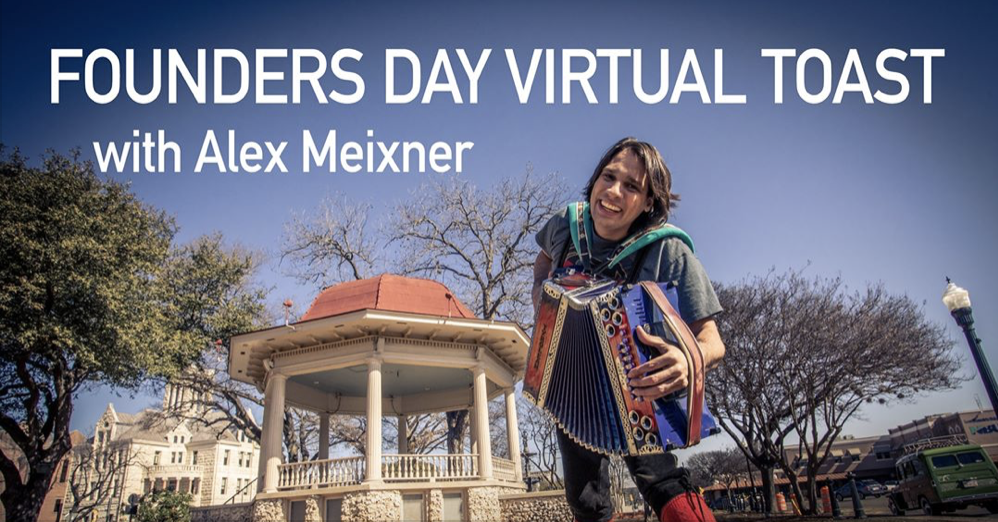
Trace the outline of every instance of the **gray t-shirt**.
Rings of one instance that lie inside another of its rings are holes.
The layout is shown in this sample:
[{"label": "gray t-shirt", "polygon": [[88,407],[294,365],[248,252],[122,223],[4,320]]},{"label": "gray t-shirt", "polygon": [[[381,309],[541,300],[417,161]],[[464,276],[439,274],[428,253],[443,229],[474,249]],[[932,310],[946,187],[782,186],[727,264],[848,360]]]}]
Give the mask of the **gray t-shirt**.
[{"label": "gray t-shirt", "polygon": [[[676,287],[679,304],[679,312],[685,322],[690,323],[718,314],[723,311],[704,268],[689,248],[680,238],[671,237],[645,247],[646,253],[636,281],[672,282]],[[536,242],[555,263],[565,263],[566,252],[574,253],[566,212],[562,210],[551,217],[536,236]],[[605,240],[595,234],[590,243],[592,265],[599,265],[611,255],[619,243]],[[642,254],[636,253],[621,261],[619,265],[625,274],[631,274],[636,260]]]}]

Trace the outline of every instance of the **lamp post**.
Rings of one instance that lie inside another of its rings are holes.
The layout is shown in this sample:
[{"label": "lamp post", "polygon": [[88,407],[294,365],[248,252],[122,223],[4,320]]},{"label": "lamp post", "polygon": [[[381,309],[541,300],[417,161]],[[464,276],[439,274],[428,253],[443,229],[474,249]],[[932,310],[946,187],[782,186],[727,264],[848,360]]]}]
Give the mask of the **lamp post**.
[{"label": "lamp post", "polygon": [[530,470],[531,458],[537,454],[528,450],[530,449],[525,447],[521,454],[522,457],[525,461],[525,468],[524,481],[526,484],[528,492],[532,492],[534,484],[536,484],[540,479],[531,476]]},{"label": "lamp post", "polygon": [[947,277],[947,287],[942,297],[943,301],[966,336],[972,354],[994,411],[998,414],[998,394],[995,379],[981,347],[981,340],[976,336],[970,298],[968,291],[956,285]]}]

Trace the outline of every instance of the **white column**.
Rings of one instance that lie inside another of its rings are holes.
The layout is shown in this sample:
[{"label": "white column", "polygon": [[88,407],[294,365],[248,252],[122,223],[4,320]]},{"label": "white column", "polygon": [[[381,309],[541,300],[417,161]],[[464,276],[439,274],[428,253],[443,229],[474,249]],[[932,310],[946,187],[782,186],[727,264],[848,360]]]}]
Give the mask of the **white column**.
[{"label": "white column", "polygon": [[523,482],[520,448],[520,443],[518,429],[518,423],[515,396],[513,387],[509,387],[504,390],[505,397],[507,438],[510,458],[514,464],[515,478],[518,483]]},{"label": "white column", "polygon": [[398,415],[398,442],[397,449],[398,453],[403,455],[409,453],[407,437],[407,415]]},{"label": "white column", "polygon": [[382,391],[381,368],[382,360],[378,357],[366,358],[368,370],[366,405],[367,420],[366,457],[366,475],[365,482],[381,482],[382,430]]},{"label": "white column", "polygon": [[486,385],[487,381],[484,369],[480,364],[473,369],[474,379],[474,418],[478,448],[480,479],[492,479],[492,464],[488,416],[488,403]]},{"label": "white column", "polygon": [[330,414],[326,412],[321,412],[319,416],[320,417],[319,428],[319,440],[318,459],[324,460],[329,458],[329,434]]},{"label": "white column", "polygon": [[279,480],[279,466],[282,462],[283,427],[285,404],[285,392],[287,376],[279,373],[270,375],[265,388],[264,409],[264,419],[261,444],[261,455],[259,463],[259,471],[263,478],[260,490],[264,492],[276,492]]},{"label": "white column", "polygon": [[476,411],[474,407],[470,407],[468,410],[467,421],[469,429],[469,453],[474,454],[478,454],[478,441],[477,418],[475,412]]}]

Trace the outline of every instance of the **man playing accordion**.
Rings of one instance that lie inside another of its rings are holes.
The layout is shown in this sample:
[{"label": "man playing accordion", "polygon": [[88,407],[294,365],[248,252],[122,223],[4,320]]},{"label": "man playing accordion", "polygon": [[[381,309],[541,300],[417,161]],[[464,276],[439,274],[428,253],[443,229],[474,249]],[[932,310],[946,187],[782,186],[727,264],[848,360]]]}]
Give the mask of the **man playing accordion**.
[{"label": "man playing accordion", "polygon": [[[678,311],[698,341],[706,368],[714,367],[722,358],[725,350],[713,317],[722,310],[706,272],[685,241],[673,236],[655,241],[611,264],[610,259],[621,253],[623,244],[649,228],[664,225],[679,196],[671,192],[671,175],[657,149],[648,143],[626,137],[612,146],[603,156],[584,190],[593,233],[579,253],[571,235],[568,210],[552,216],[535,238],[542,249],[534,264],[534,305],[538,304],[543,283],[555,273],[555,267],[628,283],[647,281],[674,284],[678,301]],[[715,520],[704,501],[691,484],[688,473],[671,452],[623,457],[642,495],[663,521]],[[578,522],[605,522],[612,519],[614,508],[611,501],[608,457],[586,449],[558,430],[563,466],[567,501]],[[658,350],[661,354],[633,368],[627,375],[633,394],[649,401],[686,389],[690,373],[687,359],[678,347],[637,327],[635,331],[639,341]]]}]

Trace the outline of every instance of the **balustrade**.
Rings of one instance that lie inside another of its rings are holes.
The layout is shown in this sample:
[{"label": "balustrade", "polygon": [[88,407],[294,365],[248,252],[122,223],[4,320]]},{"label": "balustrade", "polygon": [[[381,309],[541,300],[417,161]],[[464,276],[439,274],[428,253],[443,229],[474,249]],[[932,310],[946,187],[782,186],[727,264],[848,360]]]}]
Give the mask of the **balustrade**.
[{"label": "balustrade", "polygon": [[283,489],[296,489],[323,486],[344,486],[358,484],[363,481],[365,474],[364,457],[350,457],[345,458],[321,460],[298,463],[283,464],[279,466],[279,481],[278,488]]},{"label": "balustrade", "polygon": [[[382,456],[382,480],[393,482],[427,482],[475,480],[479,479],[478,454],[387,454]],[[365,477],[365,457],[341,458],[279,465],[279,489],[302,489],[318,487],[337,487],[361,484]],[[501,481],[516,482],[515,463],[507,459],[492,457],[494,478]]]},{"label": "balustrade", "polygon": [[435,481],[458,480],[473,480],[478,476],[477,454],[408,454],[404,455],[391,454],[382,456],[382,476],[387,481]]}]

